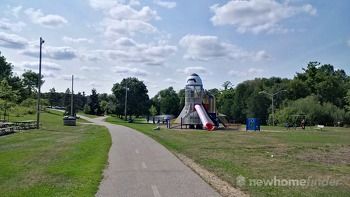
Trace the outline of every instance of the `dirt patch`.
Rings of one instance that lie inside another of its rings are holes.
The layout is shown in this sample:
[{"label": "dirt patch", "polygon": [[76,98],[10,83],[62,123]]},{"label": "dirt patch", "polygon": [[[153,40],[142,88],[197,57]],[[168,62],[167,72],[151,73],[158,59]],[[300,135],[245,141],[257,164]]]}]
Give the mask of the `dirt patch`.
[{"label": "dirt patch", "polygon": [[186,165],[189,167],[201,177],[215,189],[224,197],[245,197],[249,196],[249,195],[236,188],[232,186],[228,183],[222,180],[214,174],[206,170],[187,157],[181,154],[177,153],[175,153],[178,158]]},{"label": "dirt patch", "polygon": [[311,162],[315,162],[327,164],[350,164],[350,147],[340,147],[342,148],[337,148],[333,149],[327,148],[313,149],[306,152],[300,154],[296,156],[296,158],[305,161]]}]

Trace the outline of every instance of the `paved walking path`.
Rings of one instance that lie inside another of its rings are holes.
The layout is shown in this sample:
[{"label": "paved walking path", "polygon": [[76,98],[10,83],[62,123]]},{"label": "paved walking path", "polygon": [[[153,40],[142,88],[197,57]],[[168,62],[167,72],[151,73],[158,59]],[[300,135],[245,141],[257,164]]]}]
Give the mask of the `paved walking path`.
[{"label": "paved walking path", "polygon": [[103,121],[104,117],[93,119],[82,117],[96,124],[106,126],[111,134],[112,138],[112,145],[109,153],[108,166],[104,173],[104,178],[101,183],[98,192],[96,196],[148,197],[207,197],[221,196],[196,174],[171,153],[161,145],[143,134],[130,128],[118,125],[111,124]]}]

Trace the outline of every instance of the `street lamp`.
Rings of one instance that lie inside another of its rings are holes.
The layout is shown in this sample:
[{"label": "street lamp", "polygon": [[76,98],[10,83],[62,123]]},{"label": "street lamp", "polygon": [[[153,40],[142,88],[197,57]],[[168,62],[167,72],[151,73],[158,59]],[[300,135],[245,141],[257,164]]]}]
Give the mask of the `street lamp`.
[{"label": "street lamp", "polygon": [[127,96],[128,88],[126,84],[125,89],[125,105],[124,112],[125,120],[127,120]]},{"label": "street lamp", "polygon": [[283,92],[287,92],[287,90],[283,90],[285,89],[281,90],[280,90],[274,93],[269,93],[265,91],[260,91],[259,94],[265,94],[269,96],[271,96],[272,104],[271,103],[272,109],[272,124],[274,127],[274,96],[275,96],[280,93]]},{"label": "street lamp", "polygon": [[39,124],[40,118],[40,102],[41,86],[41,69],[42,53],[42,45],[43,45],[45,41],[44,41],[41,36],[40,39],[40,45],[39,62],[39,72],[37,82],[38,93],[37,94],[37,125],[36,125],[38,130],[39,128],[40,122]]}]

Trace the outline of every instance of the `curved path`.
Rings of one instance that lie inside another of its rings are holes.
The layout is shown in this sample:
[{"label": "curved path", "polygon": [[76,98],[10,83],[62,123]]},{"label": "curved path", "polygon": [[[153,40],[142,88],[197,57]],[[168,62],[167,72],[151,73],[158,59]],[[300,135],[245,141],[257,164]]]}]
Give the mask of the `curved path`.
[{"label": "curved path", "polygon": [[149,197],[203,197],[207,196],[210,197],[221,196],[196,174],[165,148],[157,142],[141,133],[130,128],[118,125],[111,124],[103,121],[104,117],[93,119],[82,117],[96,124],[105,126],[108,128],[112,138],[112,145],[109,153],[108,166],[104,173],[104,178],[101,183],[96,196]]}]

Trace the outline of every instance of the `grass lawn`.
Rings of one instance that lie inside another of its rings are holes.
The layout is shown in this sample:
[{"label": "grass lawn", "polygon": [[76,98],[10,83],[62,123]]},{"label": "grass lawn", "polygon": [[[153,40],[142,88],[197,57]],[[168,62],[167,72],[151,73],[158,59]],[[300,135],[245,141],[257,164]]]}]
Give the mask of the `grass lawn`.
[{"label": "grass lawn", "polygon": [[[30,130],[0,137],[0,196],[94,196],[97,191],[100,182],[102,178],[102,173],[107,161],[108,153],[111,143],[111,139],[107,129],[100,126],[81,124],[80,119],[76,127],[63,126],[62,113],[55,111],[50,111],[41,114],[42,126],[40,130]],[[34,120],[36,115],[28,115],[21,117],[10,117],[10,121],[21,120]]]},{"label": "grass lawn", "polygon": [[[293,130],[287,131],[283,128],[262,128],[267,131],[260,132],[214,131],[215,132],[187,130],[172,130],[162,129],[159,131],[153,131],[154,125],[150,124],[132,123],[127,123],[115,117],[110,117],[106,120],[112,123],[124,125],[138,130],[155,139],[169,149],[173,151],[181,153],[189,157],[199,164],[228,182],[253,196],[349,196],[350,192],[350,129],[338,128],[326,128],[322,131],[317,130],[310,128],[304,131],[298,130]],[[264,179],[269,180],[274,179],[275,175],[277,179],[307,179],[315,181],[327,179],[340,182],[339,186],[311,186],[307,187],[295,186],[258,186],[250,185],[248,181],[255,181],[252,179]],[[246,184],[242,186],[236,185],[236,177],[240,175],[246,177]]]}]

